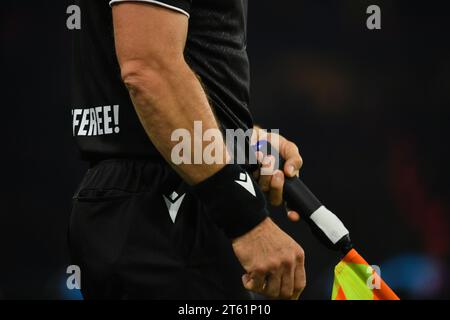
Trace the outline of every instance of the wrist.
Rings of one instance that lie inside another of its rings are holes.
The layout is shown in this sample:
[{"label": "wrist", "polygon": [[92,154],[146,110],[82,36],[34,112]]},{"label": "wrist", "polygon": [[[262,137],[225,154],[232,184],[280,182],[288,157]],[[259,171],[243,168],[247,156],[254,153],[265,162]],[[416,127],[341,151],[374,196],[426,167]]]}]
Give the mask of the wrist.
[{"label": "wrist", "polygon": [[210,215],[215,222],[225,233],[229,238],[233,239],[243,235],[253,229],[268,217],[268,212],[264,195],[248,173],[238,165],[228,164],[218,172],[204,181],[196,185],[191,187],[191,191],[202,203],[206,212]]},{"label": "wrist", "polygon": [[236,243],[241,242],[239,241],[244,240],[252,238],[260,239],[260,234],[261,236],[266,233],[268,232],[266,231],[275,225],[275,224],[271,218],[267,217],[264,219],[252,229],[250,230],[246,233],[233,239],[232,240],[233,245]]}]

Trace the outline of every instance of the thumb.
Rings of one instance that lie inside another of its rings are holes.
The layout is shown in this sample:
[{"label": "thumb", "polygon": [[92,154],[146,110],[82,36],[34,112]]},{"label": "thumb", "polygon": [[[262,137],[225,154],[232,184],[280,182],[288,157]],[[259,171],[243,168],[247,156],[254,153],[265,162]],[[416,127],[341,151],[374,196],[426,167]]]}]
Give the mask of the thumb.
[{"label": "thumb", "polygon": [[298,222],[300,220],[300,216],[297,212],[290,210],[288,212],[288,217],[290,221],[294,222]]}]

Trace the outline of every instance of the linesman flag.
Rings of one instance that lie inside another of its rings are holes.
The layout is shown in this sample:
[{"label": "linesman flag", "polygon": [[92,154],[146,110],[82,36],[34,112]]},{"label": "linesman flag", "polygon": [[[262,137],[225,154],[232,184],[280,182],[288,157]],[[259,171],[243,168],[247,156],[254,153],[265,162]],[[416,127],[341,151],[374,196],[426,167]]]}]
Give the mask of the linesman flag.
[{"label": "linesman flag", "polygon": [[[283,197],[288,207],[301,215],[303,221],[306,221],[310,226],[312,231],[321,242],[329,248],[341,253],[344,257],[335,268],[335,277],[333,285],[332,300],[399,300],[398,297],[380,277],[378,273],[357,253],[350,238],[349,232],[340,219],[323,205],[302,181],[297,177],[285,177],[285,182],[283,192]],[[284,161],[279,156],[277,149],[272,147],[267,140],[260,140],[254,147],[256,151],[260,151],[264,154],[273,154],[279,162],[277,167],[284,168]]]},{"label": "linesman flag", "polygon": [[284,189],[284,198],[289,208],[298,212],[302,215],[302,219],[309,224],[313,232],[321,242],[330,248],[341,253],[345,256],[339,264],[335,267],[335,276],[332,294],[332,300],[399,300],[398,297],[380,277],[376,271],[361,257],[353,247],[349,234],[349,232],[340,219],[323,205],[299,178],[286,178]]},{"label": "linesman flag", "polygon": [[358,253],[355,249],[351,249],[336,266],[334,272],[334,279],[332,295],[332,300],[399,300],[399,298],[380,277],[374,268],[371,267]]}]

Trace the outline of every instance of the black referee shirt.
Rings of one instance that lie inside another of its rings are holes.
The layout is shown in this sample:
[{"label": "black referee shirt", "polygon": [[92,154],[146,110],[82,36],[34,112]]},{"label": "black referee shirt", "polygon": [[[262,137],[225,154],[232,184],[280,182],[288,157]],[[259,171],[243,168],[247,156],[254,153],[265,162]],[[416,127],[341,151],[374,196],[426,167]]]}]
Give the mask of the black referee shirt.
[{"label": "black referee shirt", "polygon": [[[145,132],[137,117],[127,91],[120,77],[120,72],[114,49],[112,14],[110,5],[124,0],[79,0],[74,2],[81,7],[81,30],[74,31],[72,83],[72,108],[73,132],[84,159],[91,160],[122,157],[150,157],[158,154]],[[249,99],[249,66],[246,47],[247,0],[141,0],[141,2],[162,6],[189,16],[189,24],[188,37],[185,50],[185,57],[188,64],[201,78],[220,124],[224,128],[239,128],[246,129],[252,126],[252,120],[248,109]]]}]

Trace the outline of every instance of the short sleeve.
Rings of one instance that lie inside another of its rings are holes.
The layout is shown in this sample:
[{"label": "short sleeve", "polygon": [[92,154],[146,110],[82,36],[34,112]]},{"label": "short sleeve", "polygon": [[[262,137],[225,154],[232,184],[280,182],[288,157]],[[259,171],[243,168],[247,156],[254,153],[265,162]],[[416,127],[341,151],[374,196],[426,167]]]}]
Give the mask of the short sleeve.
[{"label": "short sleeve", "polygon": [[109,2],[111,6],[118,3],[123,2],[139,2],[152,4],[161,6],[181,13],[186,15],[188,18],[190,15],[190,9],[192,0],[113,0]]}]

